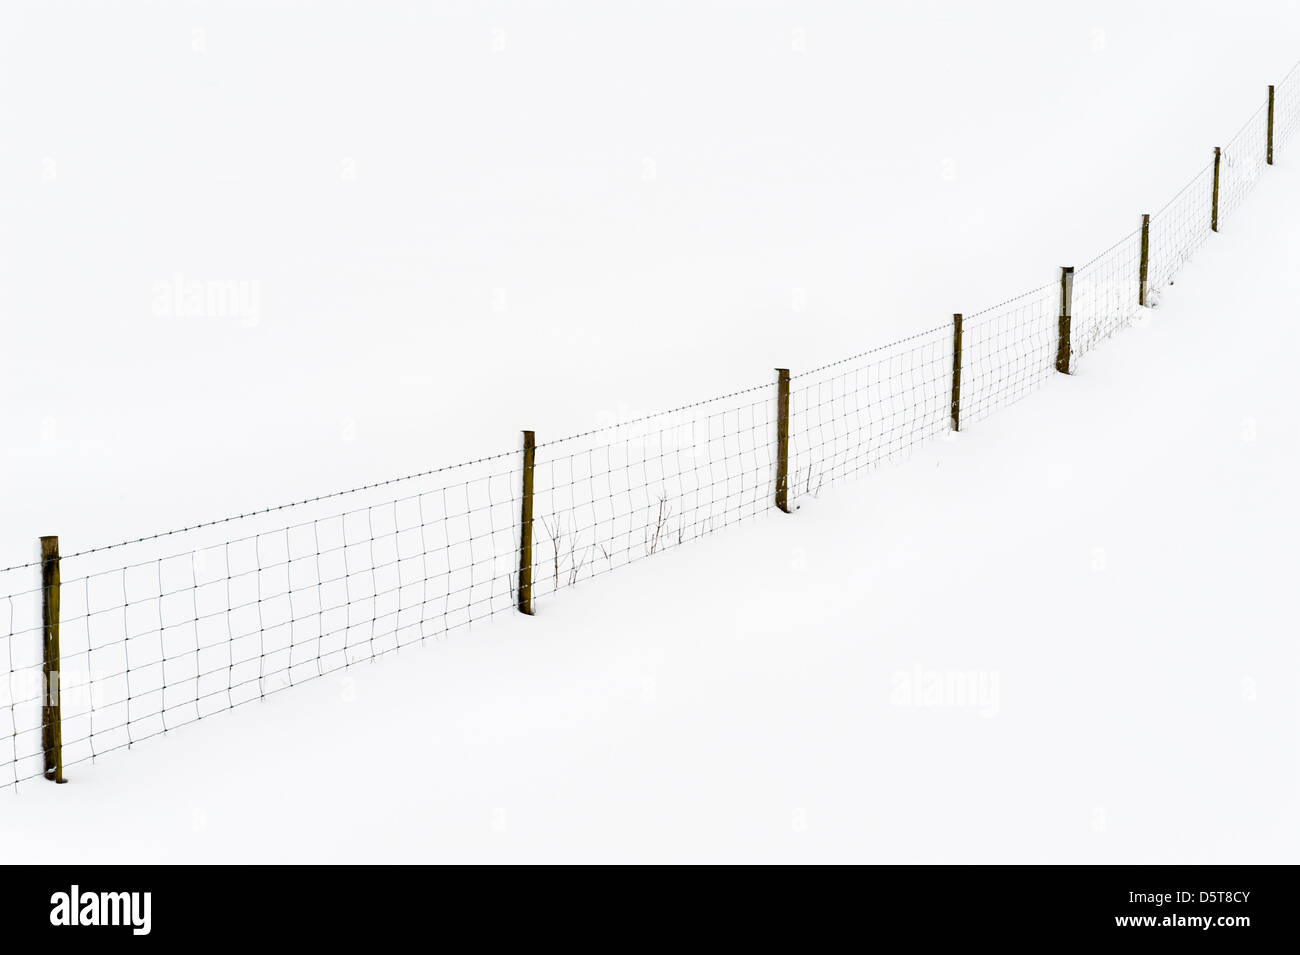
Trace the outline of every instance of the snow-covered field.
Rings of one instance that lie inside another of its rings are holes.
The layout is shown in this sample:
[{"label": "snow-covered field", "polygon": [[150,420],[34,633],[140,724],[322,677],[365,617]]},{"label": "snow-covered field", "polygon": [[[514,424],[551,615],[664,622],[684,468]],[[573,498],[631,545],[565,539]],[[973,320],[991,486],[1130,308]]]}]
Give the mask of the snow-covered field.
[{"label": "snow-covered field", "polygon": [[[486,7],[440,15],[306,7],[219,14],[205,7],[136,15],[8,8],[0,48],[6,88],[40,75],[38,92],[4,98],[0,244],[3,401],[9,417],[0,564],[28,560],[37,534],[59,533],[68,551],[513,447],[520,427],[556,435],[765,380],[773,366],[808,367],[990,305],[1104,249],[1204,165],[1295,60],[1295,5],[1148,4],[1047,12],[1030,5],[957,6],[724,5],[698,10]],[[299,687],[77,768],[64,788],[33,781],[0,799],[0,853],[6,861],[483,860],[1294,861],[1300,722],[1292,591],[1300,445],[1289,411],[1300,275],[1300,162],[1283,153],[1224,232],[1209,242],[1147,318],[1028,399],[890,469],[561,594],[532,619],[515,616]],[[258,283],[249,320],[156,315],[158,287],[176,276]]]}]

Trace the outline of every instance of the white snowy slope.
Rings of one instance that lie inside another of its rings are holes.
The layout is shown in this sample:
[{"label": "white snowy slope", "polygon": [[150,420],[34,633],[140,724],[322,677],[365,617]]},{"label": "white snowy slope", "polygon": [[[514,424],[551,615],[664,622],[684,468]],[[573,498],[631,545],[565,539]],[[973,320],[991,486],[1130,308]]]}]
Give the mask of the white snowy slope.
[{"label": "white snowy slope", "polygon": [[3,861],[724,860],[1203,862],[1294,861],[1300,844],[1300,654],[1292,609],[1300,527],[1300,444],[1292,404],[1300,331],[1300,163],[1272,167],[1225,233],[1213,237],[1139,326],[1127,330],[1020,404],[895,466],[835,489],[790,516],[772,515],[569,590],[529,620],[512,614],[448,640],[313,682],[76,769],[66,787],[35,781],[0,799]]}]

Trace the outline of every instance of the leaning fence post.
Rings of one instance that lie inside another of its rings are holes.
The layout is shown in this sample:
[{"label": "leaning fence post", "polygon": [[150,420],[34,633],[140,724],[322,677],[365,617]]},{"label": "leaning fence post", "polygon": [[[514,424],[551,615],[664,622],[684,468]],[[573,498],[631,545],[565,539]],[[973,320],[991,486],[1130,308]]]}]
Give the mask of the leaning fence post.
[{"label": "leaning fence post", "polygon": [[953,431],[960,431],[960,400],[962,353],[962,335],[963,321],[962,314],[956,313],[953,317],[954,336],[953,341],[953,358],[951,408],[951,426]]},{"label": "leaning fence post", "polygon": [[777,463],[775,504],[782,512],[789,513],[788,500],[789,413],[790,374],[788,369],[778,367],[777,422]]},{"label": "leaning fence post", "polygon": [[1065,374],[1070,374],[1071,333],[1071,310],[1072,290],[1074,267],[1061,267],[1061,285],[1060,312],[1058,322],[1058,346],[1056,364],[1056,371]]},{"label": "leaning fence post", "polygon": [[1147,283],[1149,256],[1149,214],[1143,214],[1141,221],[1141,233],[1139,279],[1139,306],[1147,306]]},{"label": "leaning fence post", "polygon": [[1217,232],[1218,228],[1219,195],[1220,179],[1221,148],[1216,146],[1214,150],[1213,173],[1212,206],[1211,227],[1212,231]]},{"label": "leaning fence post", "polygon": [[533,514],[534,467],[535,461],[535,435],[533,431],[523,431],[523,467],[519,569],[518,610],[525,614],[532,616]]},{"label": "leaning fence post", "polygon": [[61,731],[59,626],[60,622],[60,562],[57,536],[40,537],[41,553],[43,604],[43,687],[42,746],[44,753],[44,777],[57,783],[64,783]]},{"label": "leaning fence post", "polygon": [[1267,142],[1266,161],[1269,166],[1273,164],[1274,120],[1275,87],[1269,84],[1268,89],[1267,130]]}]

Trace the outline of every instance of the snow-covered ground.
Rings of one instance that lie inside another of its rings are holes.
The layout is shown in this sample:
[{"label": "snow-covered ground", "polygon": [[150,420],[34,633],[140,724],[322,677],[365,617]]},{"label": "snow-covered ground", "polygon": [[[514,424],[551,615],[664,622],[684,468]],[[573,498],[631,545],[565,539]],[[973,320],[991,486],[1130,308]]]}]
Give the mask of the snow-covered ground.
[{"label": "snow-covered ground", "polygon": [[1300,291],[1300,173],[1282,164],[1259,187],[1231,233],[1215,238],[1144,325],[1127,331],[1025,402],[892,468],[831,492],[788,517],[776,514],[590,582],[555,599],[535,618],[508,616],[448,640],[305,685],[76,770],[72,785],[28,784],[0,803],[0,830],[7,860],[494,860],[1295,861],[1300,799],[1300,655],[1290,608],[1300,561],[1290,543],[1300,526],[1295,487],[1300,447],[1290,408]]},{"label": "snow-covered ground", "polygon": [[[206,7],[112,23],[35,8],[3,14],[30,32],[0,31],[6,86],[56,49],[42,95],[0,103],[19,136],[0,146],[4,175],[32,181],[3,195],[4,408],[12,415],[0,555],[27,560],[36,533],[60,533],[69,550],[510,447],[520,426],[562,433],[764,379],[772,365],[809,366],[992,303],[1102,249],[1197,171],[1294,60],[1295,6],[1096,5],[1093,19],[1012,4],[975,16],[954,3],[876,13],[795,4],[627,15],[488,8],[464,17],[286,10],[249,35]],[[1300,840],[1300,661],[1291,618],[1300,441],[1289,412],[1300,279],[1300,164],[1283,154],[1222,235],[1212,238],[1143,322],[1025,401],[887,470],[557,595],[531,620],[515,615],[285,692],[77,768],[68,787],[30,782],[0,798],[0,855],[6,861],[487,860],[1294,861]],[[257,322],[164,319],[152,313],[154,286],[175,274],[261,282]],[[112,62],[103,83],[87,83],[86,64]]]}]

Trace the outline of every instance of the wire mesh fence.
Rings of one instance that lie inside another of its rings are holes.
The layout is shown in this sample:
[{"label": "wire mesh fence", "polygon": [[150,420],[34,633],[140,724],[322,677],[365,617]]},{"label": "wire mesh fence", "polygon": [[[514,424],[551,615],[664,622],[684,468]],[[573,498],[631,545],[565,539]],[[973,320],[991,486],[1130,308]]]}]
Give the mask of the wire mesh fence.
[{"label": "wire mesh fence", "polygon": [[1300,125],[1300,64],[1298,62],[1275,88],[1275,146],[1284,146],[1291,141]]},{"label": "wire mesh fence", "polygon": [[[432,639],[774,509],[774,490],[784,504],[899,458],[952,427],[973,425],[1035,391],[1062,369],[1062,353],[1072,365],[1143,314],[1140,297],[1151,307],[1213,230],[1233,216],[1268,164],[1270,116],[1266,101],[1203,169],[1140,227],[1074,271],[1068,295],[1056,281],[957,320],[961,346],[949,324],[790,377],[784,414],[774,378],[730,394],[537,445],[530,460],[511,450],[469,462],[63,556],[55,606],[38,561],[0,570],[0,665],[7,668],[0,701],[0,788],[45,774],[53,760],[61,770],[297,684]],[[1272,150],[1290,141],[1300,124],[1300,64],[1275,88]],[[59,657],[47,659],[53,626],[59,635]],[[55,722],[62,731],[57,752],[47,733]],[[525,489],[530,487],[531,525],[524,524]]]},{"label": "wire mesh fence", "polygon": [[1211,233],[1213,202],[1214,165],[1211,161],[1163,207],[1149,218],[1148,305],[1158,306],[1162,290],[1173,283],[1175,275],[1208,238]]},{"label": "wire mesh fence", "polygon": [[1222,162],[1219,207],[1219,220],[1221,224],[1232,218],[1263,173],[1266,163],[1268,128],[1268,104],[1264,102],[1222,149]]},{"label": "wire mesh fence", "polygon": [[1031,291],[1002,304],[971,315],[965,321],[962,384],[962,424],[973,424],[1028,395],[1046,382],[1054,372],[1058,341],[1059,287],[1054,283]]},{"label": "wire mesh fence", "polygon": [[[165,535],[171,546],[163,556],[122,563],[121,556],[156,543],[157,538],[62,557],[59,622],[61,651],[57,687],[62,729],[62,767],[68,767],[316,677],[444,635],[514,606],[519,494],[514,452],[443,470],[396,496],[356,490],[343,496],[353,507],[326,511],[224,540],[206,540],[202,529]],[[21,782],[43,772],[44,695],[42,589],[9,593],[1,605],[8,694],[0,724],[9,745],[0,751],[0,784]],[[21,578],[31,565],[3,572],[5,582]],[[292,508],[295,515],[313,505]]]},{"label": "wire mesh fence", "polygon": [[772,439],[776,425],[776,401],[770,385],[764,384],[677,410],[657,414],[537,446],[534,479],[534,528],[533,595],[537,598],[765,512],[770,502],[775,463]]},{"label": "wire mesh fence", "polygon": [[790,391],[789,421],[789,492],[791,500],[810,495],[888,461],[898,459],[917,446],[950,428],[950,395],[953,348],[952,330],[947,325],[918,334],[899,342],[793,376]]},{"label": "wire mesh fence", "polygon": [[1073,286],[1071,359],[1081,358],[1091,352],[1101,343],[1132,323],[1139,313],[1139,274],[1141,231],[1136,230],[1076,270]]}]

